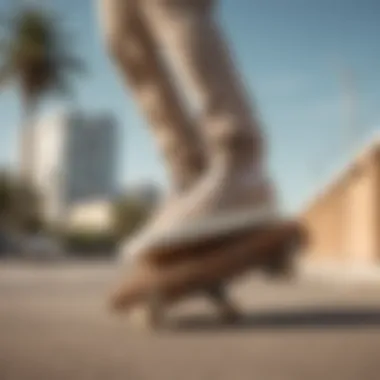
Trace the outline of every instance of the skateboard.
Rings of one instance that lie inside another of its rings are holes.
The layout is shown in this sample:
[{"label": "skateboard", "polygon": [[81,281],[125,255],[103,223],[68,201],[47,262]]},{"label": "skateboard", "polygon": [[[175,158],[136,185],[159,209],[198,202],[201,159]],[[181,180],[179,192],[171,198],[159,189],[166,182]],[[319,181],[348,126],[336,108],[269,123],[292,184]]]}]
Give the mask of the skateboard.
[{"label": "skateboard", "polygon": [[208,294],[224,306],[224,310],[227,317],[237,316],[222,293],[218,292],[225,285],[247,272],[261,268],[274,267],[295,253],[301,247],[305,240],[305,233],[298,223],[289,221],[260,226],[252,231],[243,231],[237,236],[226,237],[206,242],[200,242],[184,247],[170,247],[154,252],[137,263],[129,276],[119,284],[116,290],[111,296],[111,306],[114,310],[128,312],[137,307],[147,307],[151,313],[151,323],[155,328],[159,326],[163,309],[179,301],[197,294]]}]

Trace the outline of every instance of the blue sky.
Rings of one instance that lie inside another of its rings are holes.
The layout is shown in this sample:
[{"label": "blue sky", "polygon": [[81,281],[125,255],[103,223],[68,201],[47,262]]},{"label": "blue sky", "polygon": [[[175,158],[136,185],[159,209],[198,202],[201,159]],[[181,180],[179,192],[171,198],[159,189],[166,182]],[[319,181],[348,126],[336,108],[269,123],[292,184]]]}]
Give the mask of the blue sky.
[{"label": "blue sky", "polygon": [[[344,149],[345,120],[343,72],[347,70],[353,74],[356,101],[357,131],[353,142],[355,147],[360,145],[360,141],[380,127],[380,1],[374,0],[220,0],[220,19],[235,53],[237,62],[260,112],[263,125],[268,137],[270,169],[280,192],[285,208],[290,211],[297,210],[311,197],[316,188],[347,153]],[[86,60],[89,67],[89,75],[76,83],[79,105],[87,110],[109,110],[115,114],[121,126],[119,180],[122,185],[151,180],[166,183],[165,173],[151,137],[147,132],[144,122],[104,51],[100,38],[94,0],[43,0],[61,11],[70,27],[76,31],[73,44]],[[20,111],[15,90],[0,91],[0,163],[9,164],[14,161],[17,129],[20,118]],[[6,12],[13,0],[0,0],[0,13]],[[49,105],[46,109],[58,106],[57,102]]]}]

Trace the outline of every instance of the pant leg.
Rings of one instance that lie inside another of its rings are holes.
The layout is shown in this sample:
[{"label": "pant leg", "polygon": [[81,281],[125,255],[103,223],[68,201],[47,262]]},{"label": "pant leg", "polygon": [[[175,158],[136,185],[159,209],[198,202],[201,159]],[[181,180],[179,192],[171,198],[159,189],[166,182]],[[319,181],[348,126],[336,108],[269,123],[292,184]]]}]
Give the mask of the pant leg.
[{"label": "pant leg", "polygon": [[116,62],[127,85],[131,90],[144,115],[149,123],[154,137],[164,158],[170,176],[175,189],[181,190],[190,186],[199,175],[203,168],[204,162],[202,147],[193,122],[190,118],[180,97],[174,86],[164,61],[160,55],[154,38],[146,26],[140,11],[140,0],[100,0],[100,13],[104,36],[111,55]]},{"label": "pant leg", "polygon": [[224,36],[214,16],[215,10],[215,0],[141,0],[144,5],[144,10],[151,25],[161,42],[170,52],[176,63],[180,75],[186,78],[198,100],[203,114],[203,122],[204,132],[211,154],[216,158],[231,166],[231,170],[235,170],[237,165],[243,165],[248,160],[252,167],[252,161],[256,161],[259,168],[263,154],[262,132],[243,83],[233,61]]}]

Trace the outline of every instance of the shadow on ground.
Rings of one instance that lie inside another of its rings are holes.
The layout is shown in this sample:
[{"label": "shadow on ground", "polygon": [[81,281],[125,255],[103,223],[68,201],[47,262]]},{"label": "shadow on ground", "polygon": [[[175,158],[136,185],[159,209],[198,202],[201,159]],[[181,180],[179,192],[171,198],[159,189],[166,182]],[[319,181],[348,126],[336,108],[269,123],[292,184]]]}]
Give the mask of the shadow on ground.
[{"label": "shadow on ground", "polygon": [[251,313],[241,316],[236,322],[224,322],[214,317],[206,315],[189,317],[181,317],[174,320],[170,321],[168,326],[170,330],[189,332],[203,331],[207,330],[212,331],[223,331],[231,329],[241,330],[252,329],[262,330],[269,329],[301,329],[306,328],[310,329],[345,328],[367,328],[380,327],[380,308],[375,309],[371,308],[365,309],[357,309],[321,310],[301,310],[281,311],[259,312]]}]

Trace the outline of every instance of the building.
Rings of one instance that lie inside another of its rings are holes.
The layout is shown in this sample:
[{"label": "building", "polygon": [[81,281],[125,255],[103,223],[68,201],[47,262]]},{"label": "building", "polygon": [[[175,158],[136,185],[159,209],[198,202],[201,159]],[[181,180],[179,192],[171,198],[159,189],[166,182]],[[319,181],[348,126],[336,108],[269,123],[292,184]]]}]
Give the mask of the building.
[{"label": "building", "polygon": [[71,231],[78,230],[84,232],[89,231],[95,233],[106,233],[113,230],[114,223],[113,210],[113,204],[108,200],[94,200],[92,201],[77,203],[72,207],[67,215],[66,220],[67,225]]},{"label": "building", "polygon": [[70,219],[69,214],[77,207],[98,202],[102,203],[113,198],[116,191],[116,172],[117,132],[115,119],[107,114],[88,115],[82,112],[69,112],[56,114],[40,121],[36,124],[34,131],[35,156],[33,174],[35,184],[43,195],[45,215],[48,221],[59,222]]},{"label": "building", "polygon": [[309,234],[309,243],[306,251],[307,257],[311,262],[318,263],[330,262],[361,265],[369,265],[380,264],[380,138],[375,138],[317,194],[302,212],[301,217]]}]

